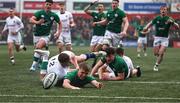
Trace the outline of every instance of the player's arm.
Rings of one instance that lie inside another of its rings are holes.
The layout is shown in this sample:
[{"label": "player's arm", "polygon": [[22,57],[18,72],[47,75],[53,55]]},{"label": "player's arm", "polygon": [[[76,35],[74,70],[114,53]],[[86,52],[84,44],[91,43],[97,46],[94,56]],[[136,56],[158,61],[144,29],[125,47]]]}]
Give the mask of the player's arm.
[{"label": "player's arm", "polygon": [[25,27],[24,26],[24,25],[22,21],[20,20],[22,19],[18,19],[17,21],[18,29],[17,27],[16,32],[18,32]]},{"label": "player's arm", "polygon": [[127,31],[129,24],[129,22],[127,16],[123,18],[123,29],[121,33],[119,34],[124,36],[127,35]]},{"label": "player's arm", "polygon": [[70,22],[70,27],[75,27],[76,24],[75,23],[72,15],[71,13],[69,18]]},{"label": "player's arm", "polygon": [[94,76],[97,71],[98,71],[99,67],[101,67],[104,63],[100,60],[99,60],[96,65],[92,68],[92,70],[90,74],[92,76]]},{"label": "player's arm", "polygon": [[76,56],[73,56],[70,60],[70,62],[74,65],[76,69],[79,69],[79,67]]},{"label": "player's arm", "polygon": [[4,34],[4,32],[8,30],[7,23],[6,23],[2,31],[2,34]]},{"label": "player's arm", "polygon": [[125,79],[125,73],[124,72],[122,73],[117,73],[119,74],[115,77],[108,78],[110,77],[107,78],[104,78],[104,80],[110,80],[114,81],[123,80]]},{"label": "player's arm", "polygon": [[145,35],[146,34],[150,32],[150,28],[146,31],[141,31],[141,33]]},{"label": "player's arm", "polygon": [[78,87],[76,87],[70,84],[70,80],[68,79],[64,79],[63,83],[63,87],[69,89],[81,89]]},{"label": "player's arm", "polygon": [[100,24],[101,25],[105,25],[109,22],[107,21],[109,20],[105,19],[103,20],[102,20],[98,22],[93,22],[93,26]]},{"label": "player's arm", "polygon": [[56,23],[57,27],[56,26],[56,31],[54,35],[54,38],[57,39],[59,37],[62,30],[62,25],[61,21],[60,21]]},{"label": "player's arm", "polygon": [[173,26],[174,25],[177,29],[180,29],[180,27],[178,23],[174,22]]},{"label": "player's arm", "polygon": [[103,84],[102,83],[97,81],[98,80],[92,80],[91,83],[92,85],[99,89],[103,87]]},{"label": "player's arm", "polygon": [[97,1],[96,1],[91,3],[86,7],[85,6],[84,12],[89,15],[91,15],[93,13],[89,10],[91,6],[92,7]]},{"label": "player's arm", "polygon": [[151,20],[143,29],[143,32],[149,31],[148,30],[153,24]]},{"label": "player's arm", "polygon": [[104,74],[106,67],[107,69],[107,65],[104,64],[104,65],[100,67],[98,71],[99,79],[102,80],[103,80],[103,72]]},{"label": "player's arm", "polygon": [[34,16],[32,16],[29,21],[30,23],[35,24],[40,24],[44,23],[45,20],[43,18],[39,20],[36,20],[38,19]]}]

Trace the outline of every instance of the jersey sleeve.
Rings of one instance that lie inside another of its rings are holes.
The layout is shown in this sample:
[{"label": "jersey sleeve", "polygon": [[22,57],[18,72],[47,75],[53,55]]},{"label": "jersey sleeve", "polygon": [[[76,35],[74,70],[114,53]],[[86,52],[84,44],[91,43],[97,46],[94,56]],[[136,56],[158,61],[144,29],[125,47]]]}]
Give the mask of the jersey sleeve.
[{"label": "jersey sleeve", "polygon": [[77,75],[75,75],[77,71],[78,70],[74,70],[74,71],[67,73],[64,77],[64,79],[69,79],[67,80],[73,81],[73,78]]},{"label": "jersey sleeve", "polygon": [[34,16],[38,19],[40,19],[41,14],[40,11],[38,11],[34,13]]},{"label": "jersey sleeve", "polygon": [[60,19],[58,15],[54,13],[54,19],[58,24],[60,21]]},{"label": "jersey sleeve", "polygon": [[157,21],[157,17],[153,19],[152,22],[153,26]]},{"label": "jersey sleeve", "polygon": [[74,21],[73,18],[72,12],[71,14],[69,11],[69,19],[70,21]]},{"label": "jersey sleeve", "polygon": [[94,80],[95,80],[95,78],[91,76],[87,76],[86,78],[88,83],[89,83]]},{"label": "jersey sleeve", "polygon": [[120,9],[119,15],[123,18],[127,17],[126,16],[125,12],[121,10]]}]

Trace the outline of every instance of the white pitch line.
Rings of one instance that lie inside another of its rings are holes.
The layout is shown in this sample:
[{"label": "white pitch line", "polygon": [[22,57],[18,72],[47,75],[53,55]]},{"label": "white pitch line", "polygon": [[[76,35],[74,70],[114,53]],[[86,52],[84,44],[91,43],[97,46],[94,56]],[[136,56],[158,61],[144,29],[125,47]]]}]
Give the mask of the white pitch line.
[{"label": "white pitch line", "polygon": [[102,96],[65,96],[67,95],[63,96],[55,96],[51,95],[53,96],[44,95],[40,96],[42,95],[0,95],[0,97],[15,97],[20,98],[24,97],[39,98],[94,98],[109,99],[141,99],[148,100],[146,99],[153,100],[180,100],[180,98],[176,98],[164,97],[122,97],[124,96],[120,97],[122,96],[118,97],[114,97]]},{"label": "white pitch line", "polygon": [[180,82],[170,81],[108,81],[106,82],[110,82],[114,83],[112,82],[117,83],[130,83],[143,84],[180,84]]}]

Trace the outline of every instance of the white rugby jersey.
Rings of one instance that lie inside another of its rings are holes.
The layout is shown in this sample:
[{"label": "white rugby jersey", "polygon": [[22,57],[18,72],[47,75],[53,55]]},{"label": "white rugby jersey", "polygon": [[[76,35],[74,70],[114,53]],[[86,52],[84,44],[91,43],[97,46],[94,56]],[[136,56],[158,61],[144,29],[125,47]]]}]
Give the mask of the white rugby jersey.
[{"label": "white rugby jersey", "polygon": [[70,30],[70,21],[74,21],[73,18],[72,13],[71,13],[67,11],[64,11],[66,12],[62,14],[59,12],[57,12],[57,14],[59,17],[62,24],[62,32],[69,32]]},{"label": "white rugby jersey", "polygon": [[11,35],[11,32],[19,32],[20,29],[24,28],[24,25],[19,17],[15,16],[13,18],[9,17],[6,19],[6,23],[4,27],[3,31],[8,30],[8,32],[9,30],[8,35]]}]

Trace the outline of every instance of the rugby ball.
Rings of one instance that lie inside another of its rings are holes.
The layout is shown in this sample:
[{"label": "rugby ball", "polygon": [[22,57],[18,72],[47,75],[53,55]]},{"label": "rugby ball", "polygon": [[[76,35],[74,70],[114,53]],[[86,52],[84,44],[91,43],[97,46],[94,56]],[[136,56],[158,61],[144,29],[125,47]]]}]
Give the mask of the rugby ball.
[{"label": "rugby ball", "polygon": [[55,86],[56,82],[57,84],[58,78],[58,77],[56,73],[52,72],[48,74],[44,77],[43,82],[43,88],[45,89],[49,89],[54,86]]}]

